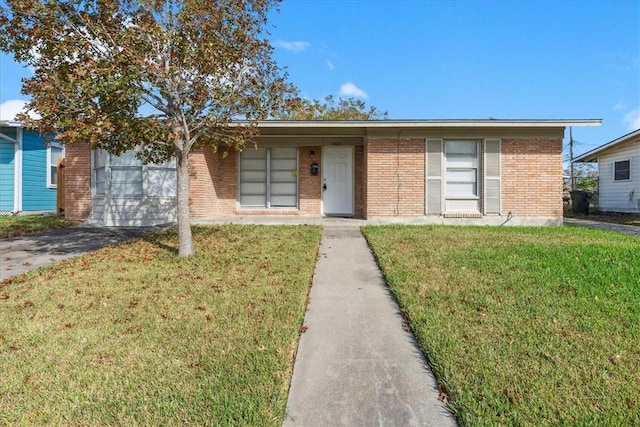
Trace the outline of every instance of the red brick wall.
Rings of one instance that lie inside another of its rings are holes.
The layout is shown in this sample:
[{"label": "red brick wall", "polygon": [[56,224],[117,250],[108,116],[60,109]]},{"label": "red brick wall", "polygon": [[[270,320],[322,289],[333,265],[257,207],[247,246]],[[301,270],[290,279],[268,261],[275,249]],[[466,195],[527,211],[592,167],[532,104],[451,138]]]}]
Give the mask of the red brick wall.
[{"label": "red brick wall", "polygon": [[217,155],[210,147],[191,152],[189,159],[189,178],[190,176],[189,188],[190,214],[192,218],[204,218],[214,216],[217,212],[217,201],[216,190],[214,184],[218,168]]},{"label": "red brick wall", "polygon": [[501,181],[502,195],[502,214],[512,212],[514,216],[525,217],[552,217],[561,218],[563,210],[562,201],[562,139],[530,139],[526,140],[502,139],[502,177]]},{"label": "red brick wall", "polygon": [[[299,211],[301,215],[318,215],[321,210],[321,171],[322,166],[321,162],[322,154],[320,146],[313,146],[309,147],[299,147]],[[319,167],[318,175],[314,176],[310,174],[311,163],[318,163]],[[314,154],[313,158],[309,157],[312,150]]]},{"label": "red brick wall", "polygon": [[[369,139],[365,147],[354,147],[355,217],[403,217],[424,215],[425,139],[390,139]],[[518,217],[562,217],[562,142],[561,138],[539,139],[516,139],[502,138],[502,215],[511,212]],[[215,153],[209,147],[193,152],[190,157],[190,206],[193,219],[237,214],[237,153],[231,149],[225,157],[224,148]],[[76,144],[66,147],[65,202],[65,216],[70,219],[79,220],[89,219],[91,212],[91,169],[89,144]],[[319,146],[299,147],[299,210],[272,211],[262,210],[241,213],[321,215],[321,169],[318,176],[310,176],[310,163],[317,162],[321,168],[322,152]],[[312,149],[315,158],[309,157]]]},{"label": "red brick wall", "polygon": [[190,159],[190,212],[192,218],[210,218],[218,216],[236,215],[237,168],[237,154],[236,150],[219,147],[216,153],[211,147],[205,147],[200,150],[192,152]]},{"label": "red brick wall", "polygon": [[[562,216],[562,139],[516,139],[502,138],[502,213],[506,215],[509,211],[520,217],[550,217],[557,218]],[[367,218],[398,216],[410,217],[424,215],[424,174],[425,170],[424,157],[425,141],[421,139],[370,139],[367,144],[366,151],[365,167],[368,180],[364,183],[366,196],[363,209]]]},{"label": "red brick wall", "polygon": [[[191,217],[196,218],[202,218],[240,214],[251,215],[307,215],[312,216],[321,214],[321,198],[322,150],[320,146],[299,147],[299,209],[237,209],[237,159],[238,153],[234,151],[229,151],[225,158],[222,149],[216,154],[209,148],[193,152],[190,158],[190,201]],[[363,147],[355,147],[355,217],[362,217],[364,212],[364,152]],[[318,163],[320,169],[318,175],[314,176],[310,174],[311,163]],[[314,150],[314,157],[309,156]]]},{"label": "red brick wall", "polygon": [[232,149],[227,151],[221,150],[218,153],[218,174],[214,183],[218,200],[218,215],[233,215],[236,213],[238,185],[238,159],[239,153]]},{"label": "red brick wall", "polygon": [[366,148],[366,218],[398,216],[416,216],[424,214],[425,176],[425,139],[369,139]]},{"label": "red brick wall", "polygon": [[87,143],[75,143],[77,144],[65,146],[65,174],[64,178],[65,192],[65,200],[64,213],[66,218],[72,220],[85,220],[89,218],[91,214],[91,156],[90,145]]}]

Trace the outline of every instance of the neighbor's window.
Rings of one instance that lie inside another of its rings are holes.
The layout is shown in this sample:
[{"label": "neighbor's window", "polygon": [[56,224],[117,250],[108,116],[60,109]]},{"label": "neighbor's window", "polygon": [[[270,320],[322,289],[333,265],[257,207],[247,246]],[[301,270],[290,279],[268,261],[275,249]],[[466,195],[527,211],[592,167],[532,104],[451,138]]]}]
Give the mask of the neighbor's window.
[{"label": "neighbor's window", "polygon": [[257,207],[276,208],[297,207],[298,188],[297,179],[297,148],[259,148],[242,151],[240,157],[240,206],[245,207]]},{"label": "neighbor's window", "polygon": [[630,160],[625,160],[619,161],[614,162],[614,181],[630,180]]},{"label": "neighbor's window", "polygon": [[51,188],[57,188],[57,178],[58,162],[63,156],[63,149],[58,145],[50,145],[47,149],[47,186]]}]

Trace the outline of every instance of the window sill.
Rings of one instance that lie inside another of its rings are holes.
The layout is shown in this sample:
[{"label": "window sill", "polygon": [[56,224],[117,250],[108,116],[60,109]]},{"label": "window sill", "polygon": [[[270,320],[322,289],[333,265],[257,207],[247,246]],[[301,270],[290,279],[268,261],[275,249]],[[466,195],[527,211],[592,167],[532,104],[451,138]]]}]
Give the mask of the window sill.
[{"label": "window sill", "polygon": [[445,196],[445,199],[448,200],[480,200],[480,197],[478,196],[473,196],[469,195],[471,196]]},{"label": "window sill", "polygon": [[482,218],[482,213],[478,212],[447,212],[442,215],[446,218]]},{"label": "window sill", "polygon": [[249,207],[241,207],[237,208],[235,213],[238,215],[295,215],[297,216],[301,214],[297,208],[265,208],[257,207],[253,208]]}]

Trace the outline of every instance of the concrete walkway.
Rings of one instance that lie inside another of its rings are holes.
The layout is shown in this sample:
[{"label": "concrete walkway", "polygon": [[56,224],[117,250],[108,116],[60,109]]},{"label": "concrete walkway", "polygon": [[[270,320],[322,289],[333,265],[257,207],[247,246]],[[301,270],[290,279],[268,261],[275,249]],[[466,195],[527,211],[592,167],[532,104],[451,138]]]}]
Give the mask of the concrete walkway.
[{"label": "concrete walkway", "polygon": [[434,378],[411,333],[407,331],[397,305],[387,288],[364,238],[355,224],[325,224],[319,255],[310,295],[310,301],[304,324],[307,329],[301,336],[283,426],[455,426],[455,421],[445,404],[438,400],[439,391]]}]

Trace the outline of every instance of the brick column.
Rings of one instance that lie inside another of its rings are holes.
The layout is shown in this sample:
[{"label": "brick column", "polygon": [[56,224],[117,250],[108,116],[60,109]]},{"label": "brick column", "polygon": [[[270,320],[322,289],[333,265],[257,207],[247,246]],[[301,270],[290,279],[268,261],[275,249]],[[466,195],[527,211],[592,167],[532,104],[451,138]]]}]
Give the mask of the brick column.
[{"label": "brick column", "polygon": [[[320,204],[321,196],[321,171],[322,166],[321,162],[322,154],[320,146],[299,147],[299,211],[301,215],[321,215],[321,210]],[[317,175],[311,175],[311,163],[317,163],[319,167]],[[313,152],[313,158],[311,158],[311,152]]]},{"label": "brick column", "polygon": [[67,219],[74,220],[86,220],[90,217],[92,208],[91,203],[91,151],[89,143],[75,143],[77,144],[65,146],[65,173],[64,177],[65,195],[65,199],[64,214]]}]

